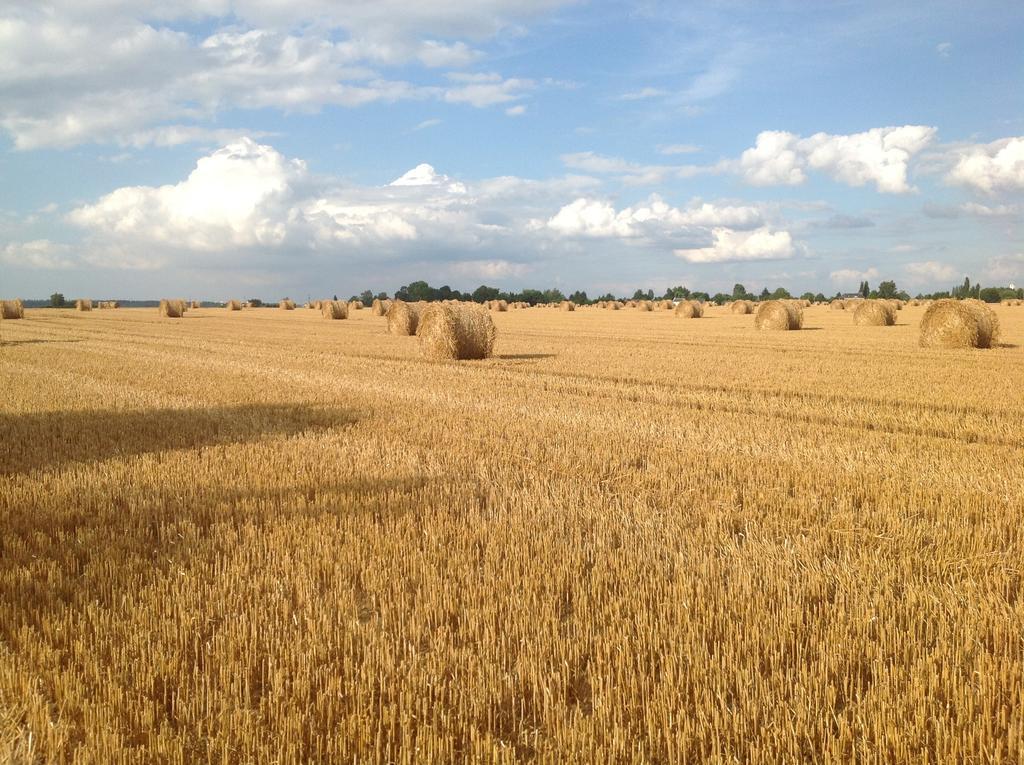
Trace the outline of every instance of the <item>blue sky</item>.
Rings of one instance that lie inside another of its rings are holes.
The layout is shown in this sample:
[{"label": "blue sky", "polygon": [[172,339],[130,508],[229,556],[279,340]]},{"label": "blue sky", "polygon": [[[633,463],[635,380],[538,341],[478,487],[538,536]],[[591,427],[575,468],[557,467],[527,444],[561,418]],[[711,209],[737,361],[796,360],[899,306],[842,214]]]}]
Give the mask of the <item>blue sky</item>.
[{"label": "blue sky", "polygon": [[191,0],[170,4],[149,0],[3,0],[0,4],[0,293],[6,296],[162,297],[171,293],[209,299],[390,291],[416,278],[467,290],[483,282],[512,289],[530,286],[623,293],[678,284],[714,291],[745,285],[834,292],[889,278],[912,292],[944,289],[968,275],[987,284],[1024,283],[1024,9],[1019,3],[740,2],[644,3],[477,0],[363,3],[321,0]]}]

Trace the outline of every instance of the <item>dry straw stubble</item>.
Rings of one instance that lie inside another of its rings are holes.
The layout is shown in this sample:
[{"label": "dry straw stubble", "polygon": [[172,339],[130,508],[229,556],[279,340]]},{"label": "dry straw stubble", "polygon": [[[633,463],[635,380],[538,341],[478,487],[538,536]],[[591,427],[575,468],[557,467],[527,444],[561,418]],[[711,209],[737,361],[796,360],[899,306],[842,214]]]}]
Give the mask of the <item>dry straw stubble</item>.
[{"label": "dry straw stubble", "polygon": [[927,348],[991,348],[997,343],[1000,335],[1000,327],[998,318],[994,310],[986,304],[977,300],[941,299],[929,306],[921,320],[920,331],[920,346]]},{"label": "dry straw stubble", "polygon": [[484,359],[492,356],[496,335],[496,330],[493,320],[486,309],[474,303],[452,304],[435,304],[428,305],[420,318],[417,334],[424,357],[435,360],[461,360]]}]

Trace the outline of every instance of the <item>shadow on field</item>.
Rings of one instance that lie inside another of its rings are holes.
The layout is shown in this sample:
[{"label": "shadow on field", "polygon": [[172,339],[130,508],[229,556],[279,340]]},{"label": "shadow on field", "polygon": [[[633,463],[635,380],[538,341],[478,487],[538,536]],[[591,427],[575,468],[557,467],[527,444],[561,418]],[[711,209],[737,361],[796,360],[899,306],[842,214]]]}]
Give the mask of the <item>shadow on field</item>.
[{"label": "shadow on field", "polygon": [[265,435],[291,434],[350,425],[358,421],[354,414],[341,410],[297,404],[256,404],[230,407],[123,411],[102,410],[19,414],[0,414],[0,475],[52,468],[66,463],[97,461],[111,458],[250,441]]},{"label": "shadow on field", "polygon": [[540,360],[544,359],[555,358],[558,354],[530,353],[526,353],[524,354],[498,354],[496,358],[504,360]]},{"label": "shadow on field", "polygon": [[52,344],[57,343],[61,344],[76,343],[83,342],[79,339],[28,339],[26,340],[6,340],[0,341],[0,347],[43,344]]}]

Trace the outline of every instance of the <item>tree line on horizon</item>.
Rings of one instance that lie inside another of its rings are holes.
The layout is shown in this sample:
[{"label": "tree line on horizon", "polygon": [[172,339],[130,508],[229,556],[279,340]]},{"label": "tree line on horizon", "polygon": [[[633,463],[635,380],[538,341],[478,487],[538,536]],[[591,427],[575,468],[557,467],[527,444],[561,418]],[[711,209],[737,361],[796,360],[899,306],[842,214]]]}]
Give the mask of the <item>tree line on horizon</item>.
[{"label": "tree line on horizon", "polygon": [[[375,299],[399,299],[409,302],[455,300],[483,303],[492,300],[527,303],[531,305],[557,303],[568,301],[581,305],[617,300],[696,300],[721,304],[737,300],[759,301],[798,298],[816,302],[824,302],[831,299],[855,296],[871,299],[894,299],[909,300],[912,296],[891,280],[882,281],[873,290],[868,281],[860,282],[857,291],[852,293],[839,292],[830,297],[821,292],[805,292],[796,296],[781,286],[771,291],[766,287],[756,294],[749,291],[740,283],[735,284],[731,293],[710,293],[689,289],[683,285],[668,287],[659,295],[652,289],[638,289],[629,297],[608,293],[592,298],[584,291],[578,290],[567,295],[559,289],[506,291],[498,287],[482,285],[471,292],[462,292],[446,285],[434,288],[427,281],[420,280],[404,285],[393,294],[366,290],[359,294],[351,296],[350,301],[359,301],[369,308]],[[917,293],[917,299],[972,298],[988,303],[997,303],[1005,299],[1024,299],[1024,288],[1008,287],[984,287],[965,278],[963,283],[948,290],[930,293]],[[49,306],[59,308],[74,305],[61,292],[50,295]],[[125,300],[126,307],[156,305],[158,301],[146,300]],[[251,297],[248,301],[251,306],[276,305],[277,301],[266,301]],[[27,300],[26,305],[33,307],[45,306],[47,302]]]}]

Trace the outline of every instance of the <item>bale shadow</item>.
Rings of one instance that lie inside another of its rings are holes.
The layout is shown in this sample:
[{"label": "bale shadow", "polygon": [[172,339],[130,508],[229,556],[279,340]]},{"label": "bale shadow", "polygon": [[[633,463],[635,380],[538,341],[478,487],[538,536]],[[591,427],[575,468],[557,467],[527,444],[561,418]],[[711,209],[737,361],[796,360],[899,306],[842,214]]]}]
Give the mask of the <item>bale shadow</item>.
[{"label": "bale shadow", "polygon": [[553,358],[557,357],[557,354],[535,353],[526,353],[522,354],[499,354],[495,357],[502,360],[539,360]]},{"label": "bale shadow", "polygon": [[22,473],[61,466],[68,463],[101,461],[105,459],[249,441],[264,435],[291,434],[312,430],[322,430],[354,424],[358,419],[352,412],[302,404],[254,404],[211,408],[118,411],[106,410],[51,412],[0,415],[0,475]]}]

